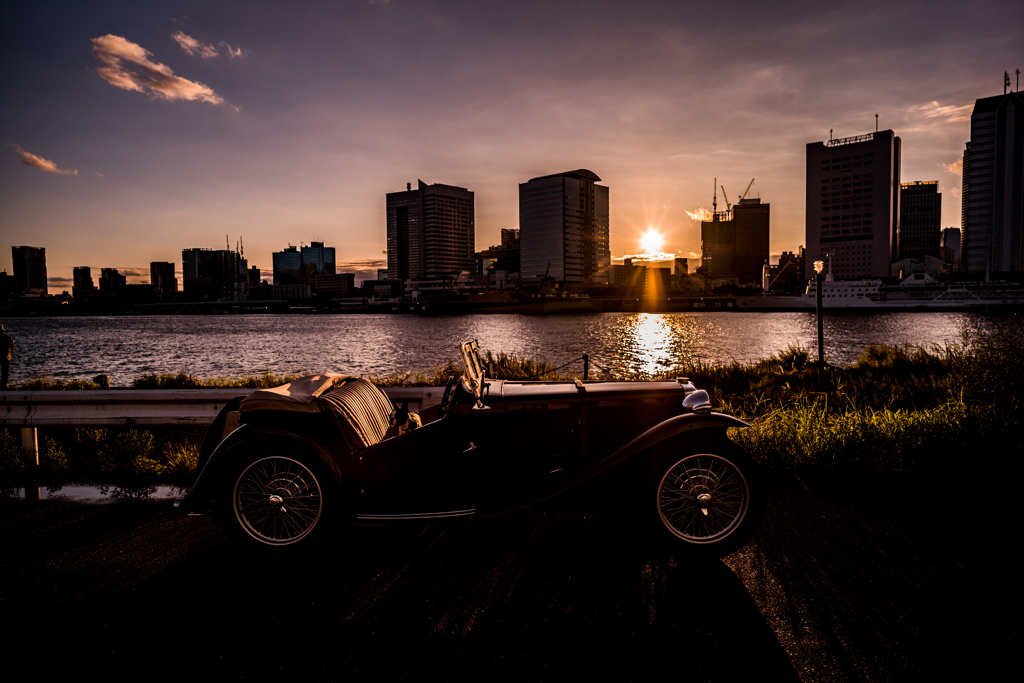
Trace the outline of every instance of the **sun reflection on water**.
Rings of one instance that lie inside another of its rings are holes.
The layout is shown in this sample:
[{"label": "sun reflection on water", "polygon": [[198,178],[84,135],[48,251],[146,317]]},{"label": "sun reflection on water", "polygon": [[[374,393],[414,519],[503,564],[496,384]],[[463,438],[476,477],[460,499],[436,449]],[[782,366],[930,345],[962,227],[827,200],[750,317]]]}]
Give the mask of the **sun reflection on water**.
[{"label": "sun reflection on water", "polygon": [[666,371],[685,362],[701,359],[698,349],[704,347],[709,338],[718,336],[720,331],[712,320],[696,316],[685,316],[674,314],[640,313],[619,318],[614,333],[618,370],[633,374],[652,375]]}]

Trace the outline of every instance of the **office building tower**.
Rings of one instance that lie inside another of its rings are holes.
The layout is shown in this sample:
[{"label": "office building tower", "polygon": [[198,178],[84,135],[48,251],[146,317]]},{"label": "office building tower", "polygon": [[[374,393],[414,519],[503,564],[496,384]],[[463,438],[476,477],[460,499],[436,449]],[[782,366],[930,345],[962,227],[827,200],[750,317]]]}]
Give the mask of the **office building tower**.
[{"label": "office building tower", "polygon": [[911,258],[923,261],[925,256],[938,257],[941,237],[941,195],[938,191],[938,181],[915,181],[901,184],[899,235],[899,260]]},{"label": "office building tower", "polygon": [[611,261],[609,239],[609,187],[595,184],[602,179],[588,169],[578,170],[534,178],[519,185],[521,274],[523,283],[536,283],[546,276],[560,282],[596,284],[609,282]]},{"label": "office building tower", "polygon": [[45,248],[41,248],[25,246],[12,247],[14,287],[16,294],[39,296],[45,296],[48,292]]},{"label": "office building tower", "polygon": [[388,280],[433,279],[447,277],[471,265],[475,248],[475,216],[474,193],[464,188],[440,184],[427,185],[420,180],[415,191],[408,183],[406,191],[386,194]]},{"label": "office building tower", "polygon": [[336,274],[335,248],[331,247],[325,247],[324,242],[314,241],[309,246],[301,246],[301,256],[302,262],[300,279],[302,283],[311,285],[316,289],[316,281],[318,276]]},{"label": "office building tower", "polygon": [[193,298],[217,300],[233,294],[238,277],[238,267],[239,253],[231,250],[212,250],[204,248],[191,248],[182,250],[183,278],[182,289]]},{"label": "office building tower", "polygon": [[178,282],[176,276],[174,263],[170,262],[151,262],[150,267],[150,282],[157,292],[164,295],[175,294],[178,290]]},{"label": "office building tower", "polygon": [[91,268],[87,266],[80,266],[73,269],[73,286],[72,293],[74,298],[79,299],[91,295],[95,293],[95,286],[91,274]]},{"label": "office building tower", "polygon": [[1024,262],[1024,241],[1022,237],[1022,211],[1024,200],[1024,101],[1019,93],[1011,93],[977,100],[971,117],[971,139],[964,151],[962,205],[962,243],[961,264],[967,272],[980,274],[1003,273],[1020,270]]},{"label": "office building tower", "polygon": [[947,262],[959,265],[961,253],[961,229],[949,227],[942,230],[941,248],[945,249],[949,249],[951,257]]},{"label": "office building tower", "polygon": [[735,274],[734,250],[735,242],[735,228],[730,211],[714,211],[709,221],[701,221],[701,249],[702,255],[701,264],[705,277],[716,277],[731,276]]},{"label": "office building tower", "polygon": [[99,280],[99,291],[103,294],[118,294],[122,292],[127,285],[127,281],[126,276],[122,274],[115,268],[102,268]]},{"label": "office building tower", "polygon": [[287,248],[280,252],[272,252],[273,268],[273,279],[275,285],[284,285],[299,284],[301,280],[302,270],[302,256],[297,247],[289,245]]},{"label": "office building tower", "polygon": [[869,277],[890,277],[890,264],[899,254],[899,206],[901,141],[891,129],[857,136],[807,144],[806,187],[806,253],[804,279],[814,277],[813,261],[831,258],[832,275],[836,279],[855,279]]},{"label": "office building tower", "polygon": [[744,198],[732,206],[733,221],[735,228],[734,259],[734,268],[741,284],[752,283],[760,283],[763,267],[769,260],[770,204],[761,202],[760,198]]}]

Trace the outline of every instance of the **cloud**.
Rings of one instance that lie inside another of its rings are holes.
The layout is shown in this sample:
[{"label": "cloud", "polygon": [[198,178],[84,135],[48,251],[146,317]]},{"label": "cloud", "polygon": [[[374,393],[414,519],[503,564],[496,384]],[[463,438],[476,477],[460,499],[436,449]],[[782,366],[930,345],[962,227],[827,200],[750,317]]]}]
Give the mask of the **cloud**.
[{"label": "cloud", "polygon": [[219,44],[225,48],[230,59],[243,57],[243,52],[241,48],[233,48],[227,43],[222,40]]},{"label": "cloud", "polygon": [[200,100],[214,104],[222,104],[225,100],[206,85],[176,76],[170,68],[163,64],[152,62],[149,58],[152,53],[122,37],[108,34],[92,39],[94,55],[102,65],[96,71],[99,76],[116,87],[131,91],[142,92],[147,88],[157,97],[168,99]]},{"label": "cloud", "polygon": [[171,38],[176,41],[187,54],[191,56],[197,55],[204,59],[218,57],[219,53],[216,47],[211,44],[204,45],[194,38],[180,31],[171,34]]},{"label": "cloud", "polygon": [[51,276],[47,278],[47,283],[48,287],[57,288],[67,288],[73,285],[73,278],[69,277]]},{"label": "cloud", "polygon": [[953,197],[960,200],[962,192],[960,188],[953,188],[949,191]]},{"label": "cloud", "polygon": [[958,176],[962,176],[963,166],[962,159],[951,163],[940,163],[938,166],[947,172]]},{"label": "cloud", "polygon": [[50,173],[63,174],[78,175],[78,170],[71,170],[61,169],[57,167],[56,163],[52,161],[26,151],[18,145],[9,145],[14,147],[17,153],[21,158],[22,163],[28,166],[36,168]]},{"label": "cloud", "polygon": [[700,207],[693,212],[683,210],[689,216],[691,220],[698,221],[708,221],[712,220],[712,213],[708,211],[703,207]]},{"label": "cloud", "polygon": [[940,118],[948,122],[969,121],[970,119],[974,104],[959,105],[941,105],[936,100],[930,103],[908,109],[909,112],[922,114],[925,118]]}]

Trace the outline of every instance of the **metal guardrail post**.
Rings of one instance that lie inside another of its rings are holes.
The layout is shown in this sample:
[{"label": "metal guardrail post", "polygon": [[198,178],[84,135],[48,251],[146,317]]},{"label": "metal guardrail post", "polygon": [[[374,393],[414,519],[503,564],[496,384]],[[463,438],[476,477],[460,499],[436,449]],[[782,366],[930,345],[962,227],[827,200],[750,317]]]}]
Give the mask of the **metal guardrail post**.
[{"label": "metal guardrail post", "polygon": [[37,432],[36,428],[32,427],[23,427],[21,430],[21,436],[22,446],[29,463],[38,467],[39,463],[39,454]]}]

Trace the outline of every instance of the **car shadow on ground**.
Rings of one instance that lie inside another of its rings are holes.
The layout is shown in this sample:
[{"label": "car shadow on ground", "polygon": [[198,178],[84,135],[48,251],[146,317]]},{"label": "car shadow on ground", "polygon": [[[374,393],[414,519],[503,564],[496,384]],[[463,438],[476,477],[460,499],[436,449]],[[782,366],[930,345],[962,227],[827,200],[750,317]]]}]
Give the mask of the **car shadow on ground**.
[{"label": "car shadow on ground", "polygon": [[[756,672],[773,680],[798,680],[787,657],[741,580],[722,562],[694,564],[648,542],[627,517],[605,511],[532,512],[506,518],[446,527],[351,529],[314,554],[269,559],[226,542],[208,518],[179,518],[165,510],[142,506],[138,510],[157,519],[140,534],[127,527],[122,535],[103,533],[104,552],[91,561],[111,571],[141,571],[144,577],[96,594],[67,575],[58,592],[80,593],[72,609],[61,599],[51,599],[45,620],[48,639],[58,639],[72,669],[126,673],[166,662],[181,671],[201,670],[210,675],[298,678],[377,678],[394,675],[541,680],[567,676],[622,680],[648,680],[656,676],[725,680]],[[116,557],[133,557],[133,546],[158,544],[161,527],[166,538],[195,547],[144,560],[141,566],[123,567]],[[38,573],[54,572],[53,564],[39,557]]]}]

